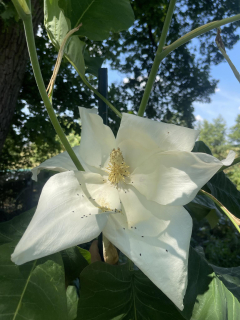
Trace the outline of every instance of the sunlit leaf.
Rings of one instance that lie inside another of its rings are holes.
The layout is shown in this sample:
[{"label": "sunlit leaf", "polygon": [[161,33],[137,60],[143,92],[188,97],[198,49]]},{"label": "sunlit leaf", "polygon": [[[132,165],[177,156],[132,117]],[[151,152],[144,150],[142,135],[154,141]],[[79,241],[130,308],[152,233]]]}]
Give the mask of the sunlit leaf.
[{"label": "sunlit leaf", "polygon": [[60,253],[56,254],[18,266],[11,262],[10,257],[16,244],[12,242],[0,246],[0,301],[0,318],[3,320],[20,320],[24,319],[45,320],[51,320],[55,319],[62,320],[67,320],[67,308],[64,277],[64,269]]}]

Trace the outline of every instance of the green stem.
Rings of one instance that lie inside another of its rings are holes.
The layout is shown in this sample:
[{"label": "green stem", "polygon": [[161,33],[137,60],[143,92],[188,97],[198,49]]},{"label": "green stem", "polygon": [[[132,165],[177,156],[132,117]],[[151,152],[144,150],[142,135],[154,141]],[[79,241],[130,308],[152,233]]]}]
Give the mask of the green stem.
[{"label": "green stem", "polygon": [[31,14],[31,12],[28,5],[25,0],[12,0],[13,3],[20,17],[20,18],[24,20],[26,17],[26,16]]},{"label": "green stem", "polygon": [[55,113],[53,109],[52,105],[49,100],[45,87],[40,68],[37,55],[33,30],[32,21],[32,16],[28,15],[23,21],[24,25],[26,38],[28,47],[29,54],[31,61],[34,74],[37,85],[41,96],[50,118],[56,132],[65,148],[75,165],[78,170],[82,171],[84,170],[79,160],[70,145],[59,123]]},{"label": "green stem", "polygon": [[156,77],[161,60],[157,56],[162,52],[166,39],[173,13],[175,6],[177,0],[171,0],[169,6],[163,28],[158,47],[156,55],[153,64],[147,83],[139,109],[138,114],[138,116],[143,116],[143,115],[145,111],[150,94]]},{"label": "green stem", "polygon": [[122,114],[103,96],[89,83],[85,77],[85,76],[80,75],[82,79],[82,80],[91,90],[107,104],[115,113],[117,115],[121,118],[122,118]]},{"label": "green stem", "polygon": [[201,189],[199,192],[203,193],[206,196],[212,200],[228,217],[234,225],[239,233],[240,233],[240,229],[239,226],[240,220],[233,215],[225,206],[212,195],[205,191]]},{"label": "green stem", "polygon": [[106,103],[115,113],[116,114],[121,118],[122,118],[122,115],[109,101],[103,96],[89,83],[85,77],[80,71],[77,66],[72,62],[74,61],[70,61],[68,57],[66,55],[66,59],[73,65],[75,69],[78,73],[85,85],[89,87],[92,91]]},{"label": "green stem", "polygon": [[182,45],[194,38],[207,32],[215,28],[217,28],[226,24],[240,20],[240,14],[239,14],[232,17],[223,19],[219,21],[214,21],[193,30],[187,34],[177,40],[170,45],[164,48],[164,52],[163,50],[157,57],[160,62],[171,52]]},{"label": "green stem", "polygon": [[[195,29],[177,40],[170,45],[166,47],[165,47],[163,51],[158,49],[154,62],[146,87],[141,104],[139,110],[138,114],[139,116],[143,116],[151,91],[156,75],[159,66],[162,60],[171,52],[182,45],[194,38],[211,30],[215,28],[217,28],[226,24],[240,20],[240,14],[239,14],[232,17],[223,19],[219,21],[217,21],[211,22],[205,25]],[[170,5],[169,8],[167,15],[168,15],[170,9]],[[166,18],[165,23],[167,19],[168,18]],[[159,42],[159,46],[160,48],[160,44]]]}]

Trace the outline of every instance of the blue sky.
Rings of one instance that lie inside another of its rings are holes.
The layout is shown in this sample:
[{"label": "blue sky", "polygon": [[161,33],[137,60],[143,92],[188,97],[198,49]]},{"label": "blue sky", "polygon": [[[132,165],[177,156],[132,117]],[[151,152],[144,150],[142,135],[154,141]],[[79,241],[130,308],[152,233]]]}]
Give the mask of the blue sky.
[{"label": "blue sky", "polygon": [[[240,112],[240,84],[234,75],[227,62],[223,62],[218,65],[211,67],[211,74],[213,78],[220,80],[218,84],[215,94],[211,96],[211,103],[207,104],[199,103],[194,103],[195,112],[194,113],[195,117],[200,120],[203,119],[210,121],[215,118],[220,114],[224,117],[228,127],[235,125],[235,120],[237,116]],[[227,53],[237,69],[240,73],[240,43],[238,42],[232,50],[227,50]]]},{"label": "blue sky", "polygon": [[[208,103],[199,103],[197,102],[193,104],[195,109],[194,113],[196,120],[201,121],[205,119],[211,122],[215,118],[221,114],[224,118],[227,124],[228,128],[235,124],[235,120],[237,116],[240,112],[240,84],[235,77],[226,61],[219,64],[219,65],[211,67],[211,76],[215,79],[220,80],[217,88],[215,93],[211,97],[212,102]],[[238,42],[232,50],[227,50],[227,53],[237,69],[240,73],[240,43]],[[109,84],[113,82],[116,83],[120,83],[124,80],[125,75],[117,71],[111,69],[109,65],[106,63],[102,66],[108,68],[109,80]]]}]

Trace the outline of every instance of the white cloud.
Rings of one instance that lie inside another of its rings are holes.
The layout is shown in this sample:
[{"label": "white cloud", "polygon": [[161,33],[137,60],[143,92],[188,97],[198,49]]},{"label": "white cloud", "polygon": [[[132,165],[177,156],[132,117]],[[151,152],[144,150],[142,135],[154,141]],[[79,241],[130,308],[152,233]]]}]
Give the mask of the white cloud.
[{"label": "white cloud", "polygon": [[196,121],[203,121],[204,120],[200,115],[196,115],[198,116],[195,116]]},{"label": "white cloud", "polygon": [[129,79],[125,77],[123,80],[123,83],[129,83]]},{"label": "white cloud", "polygon": [[216,88],[215,91],[215,93],[220,91],[220,88]]},{"label": "white cloud", "polygon": [[240,111],[240,106],[238,108]]}]

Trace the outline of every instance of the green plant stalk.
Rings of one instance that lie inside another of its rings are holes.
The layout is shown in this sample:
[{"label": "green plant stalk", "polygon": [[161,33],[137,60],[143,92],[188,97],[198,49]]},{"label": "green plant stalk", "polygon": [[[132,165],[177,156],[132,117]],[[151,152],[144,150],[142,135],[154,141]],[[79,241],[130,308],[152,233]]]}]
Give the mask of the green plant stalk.
[{"label": "green plant stalk", "polygon": [[217,173],[222,171],[233,166],[234,165],[238,163],[240,163],[240,157],[236,157],[238,158],[235,158],[231,165],[227,166],[223,166],[219,169]]},{"label": "green plant stalk", "polygon": [[99,97],[111,108],[113,112],[120,117],[120,119],[122,118],[122,114],[103,96],[89,83],[85,77],[81,75],[82,80],[84,83],[86,85]]},{"label": "green plant stalk", "polygon": [[141,103],[139,108],[138,115],[139,116],[143,116],[144,113],[148,102],[149,98],[158,70],[161,61],[158,57],[161,52],[162,52],[166,39],[173,13],[175,6],[177,0],[171,0],[169,6],[161,35],[157,51],[149,77],[146,86]]},{"label": "green plant stalk", "polygon": [[23,19],[23,20],[28,48],[30,58],[35,78],[39,91],[48,113],[55,130],[59,137],[62,143],[76,167],[80,171],[84,171],[84,170],[79,160],[70,145],[59,123],[51,103],[50,102],[47,94],[42,76],[39,64],[35,45],[35,41],[33,31],[32,21],[32,17],[33,16],[29,15]]},{"label": "green plant stalk", "polygon": [[[141,103],[138,114],[139,116],[143,116],[146,107],[151,91],[159,66],[161,62],[168,54],[174,50],[192,39],[213,29],[222,26],[226,24],[240,20],[240,14],[239,14],[232,17],[223,19],[219,21],[214,21],[195,29],[177,40],[170,45],[161,49],[164,51],[161,50],[160,43],[154,61],[149,77],[145,90]],[[165,21],[166,23],[167,16]],[[170,11],[170,5],[169,8]]]},{"label": "green plant stalk", "polygon": [[99,97],[111,108],[114,113],[120,117],[120,119],[122,118],[122,114],[109,102],[106,98],[99,93],[97,89],[96,89],[91,85],[73,62],[69,60],[67,56],[65,56],[68,61],[73,65],[75,69],[78,73],[85,85],[89,87],[90,89],[91,90]]},{"label": "green plant stalk", "polygon": [[236,228],[239,233],[240,233],[240,229],[238,224],[237,224],[236,220],[240,220],[238,219],[219,201],[212,195],[205,191],[201,189],[199,192],[200,192],[209,198],[224,212],[228,217]]},{"label": "green plant stalk", "polygon": [[159,54],[158,54],[156,58],[160,61],[159,63],[171,52],[182,45],[194,38],[207,32],[212,30],[213,29],[227,24],[233,22],[240,20],[240,14],[239,14],[232,17],[223,19],[218,21],[211,22],[207,24],[193,30],[180,38],[174,42],[170,45],[164,48],[164,50]]},{"label": "green plant stalk", "polygon": [[228,63],[234,74],[237,80],[240,82],[240,75],[238,71],[227,54],[221,47],[218,47],[224,57]]},{"label": "green plant stalk", "polygon": [[28,5],[25,0],[12,0],[13,3],[20,17],[20,18],[24,20],[25,19],[27,15],[31,15],[31,12]]}]

